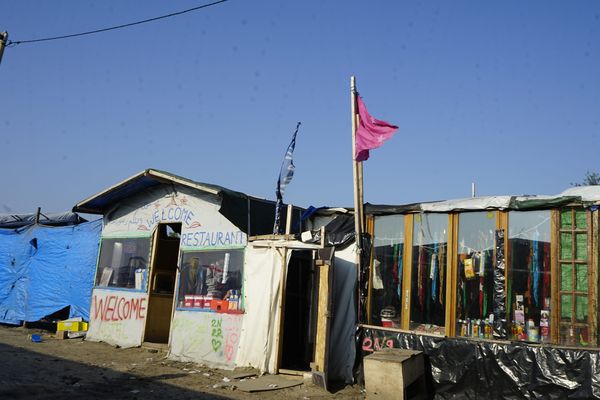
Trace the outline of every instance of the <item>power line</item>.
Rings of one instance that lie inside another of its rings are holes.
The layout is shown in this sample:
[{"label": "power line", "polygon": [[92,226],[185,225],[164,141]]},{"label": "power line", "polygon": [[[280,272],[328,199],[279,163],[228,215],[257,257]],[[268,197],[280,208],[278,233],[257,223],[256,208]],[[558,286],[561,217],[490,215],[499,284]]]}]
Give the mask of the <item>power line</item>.
[{"label": "power line", "polygon": [[11,41],[6,42],[6,47],[12,47],[21,44],[32,43],[56,40],[89,35],[109,31],[133,26],[168,18],[195,11],[222,3],[223,3],[229,0],[221,0],[184,10],[168,14],[139,21],[105,28],[89,31],[73,34],[44,38],[27,40]]}]

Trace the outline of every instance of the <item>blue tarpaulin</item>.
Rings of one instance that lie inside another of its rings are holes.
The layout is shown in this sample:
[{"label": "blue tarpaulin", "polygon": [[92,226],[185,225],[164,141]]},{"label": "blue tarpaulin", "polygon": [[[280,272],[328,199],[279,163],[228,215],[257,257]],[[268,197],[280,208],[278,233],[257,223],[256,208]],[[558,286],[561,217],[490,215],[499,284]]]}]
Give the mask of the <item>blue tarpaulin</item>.
[{"label": "blue tarpaulin", "polygon": [[33,225],[17,229],[0,229],[0,323],[17,324],[37,321],[70,305],[70,317],[81,317],[88,321],[92,290],[102,226],[101,219],[72,226],[54,227],[39,225]]}]

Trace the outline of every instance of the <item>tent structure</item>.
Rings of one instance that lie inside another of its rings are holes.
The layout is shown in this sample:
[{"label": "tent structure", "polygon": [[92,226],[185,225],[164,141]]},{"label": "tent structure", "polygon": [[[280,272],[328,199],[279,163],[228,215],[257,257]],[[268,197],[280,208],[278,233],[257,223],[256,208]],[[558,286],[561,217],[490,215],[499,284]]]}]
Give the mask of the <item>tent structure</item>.
[{"label": "tent structure", "polygon": [[0,323],[19,325],[23,322],[34,322],[63,309],[69,307],[69,317],[81,317],[87,320],[89,315],[90,299],[102,221],[85,222],[80,216],[70,213],[48,214],[40,218],[34,214],[28,215],[0,215]]}]

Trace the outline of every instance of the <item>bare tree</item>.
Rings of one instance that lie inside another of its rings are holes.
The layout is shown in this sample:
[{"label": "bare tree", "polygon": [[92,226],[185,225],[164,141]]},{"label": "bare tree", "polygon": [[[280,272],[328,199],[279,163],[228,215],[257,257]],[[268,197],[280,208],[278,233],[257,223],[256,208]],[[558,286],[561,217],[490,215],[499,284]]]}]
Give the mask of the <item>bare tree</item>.
[{"label": "bare tree", "polygon": [[596,185],[600,185],[600,173],[596,172],[592,172],[588,170],[585,174],[585,176],[583,182],[579,183],[571,183],[571,186],[583,186]]}]

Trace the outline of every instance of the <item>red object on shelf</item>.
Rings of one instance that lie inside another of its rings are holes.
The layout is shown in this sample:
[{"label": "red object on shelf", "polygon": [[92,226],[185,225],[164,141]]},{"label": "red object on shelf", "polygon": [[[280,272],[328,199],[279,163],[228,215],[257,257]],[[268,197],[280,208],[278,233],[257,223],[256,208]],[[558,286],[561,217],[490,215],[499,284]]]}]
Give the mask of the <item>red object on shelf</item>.
[{"label": "red object on shelf", "polygon": [[224,313],[228,311],[228,301],[226,300],[212,300],[211,303],[211,309],[217,312],[218,313]]}]

